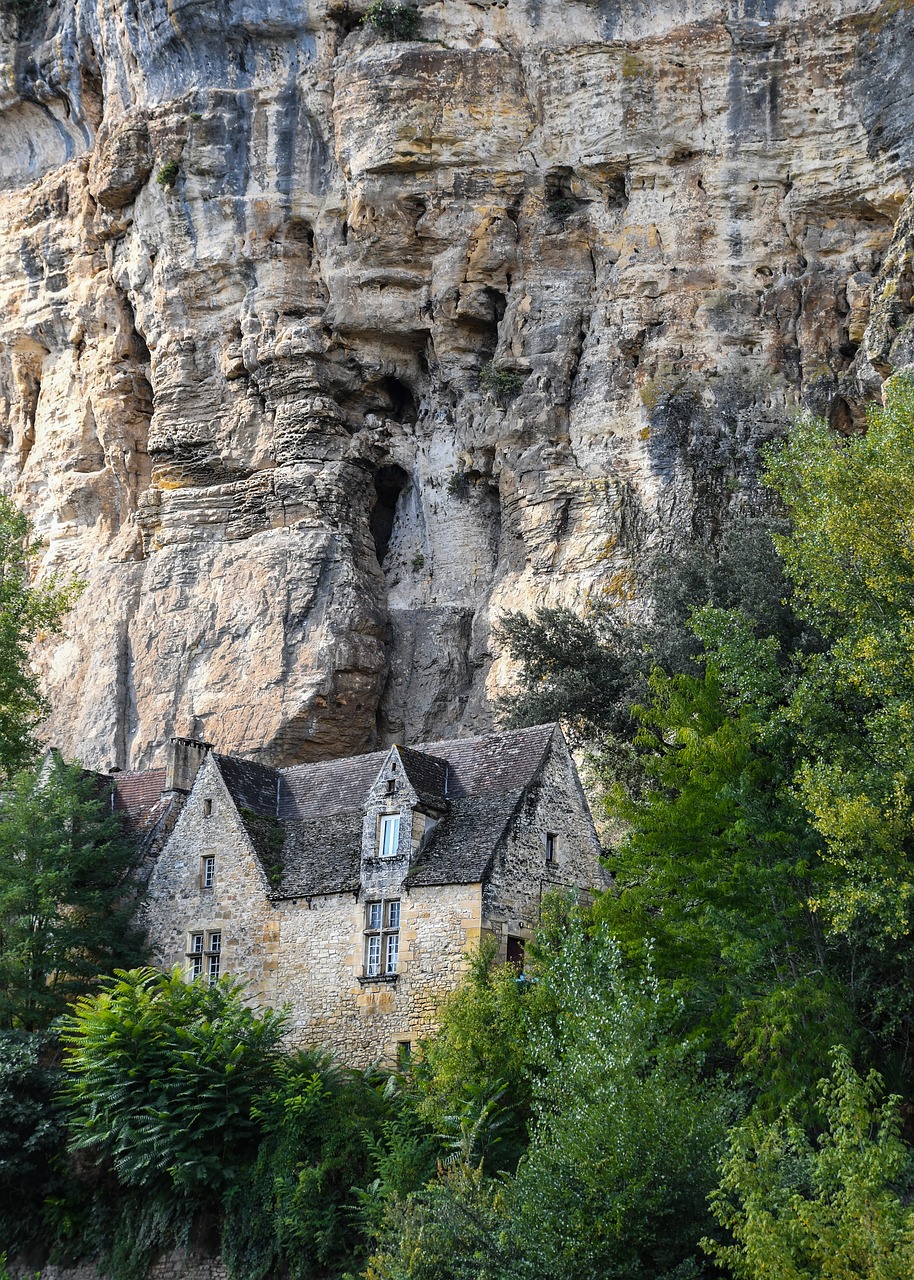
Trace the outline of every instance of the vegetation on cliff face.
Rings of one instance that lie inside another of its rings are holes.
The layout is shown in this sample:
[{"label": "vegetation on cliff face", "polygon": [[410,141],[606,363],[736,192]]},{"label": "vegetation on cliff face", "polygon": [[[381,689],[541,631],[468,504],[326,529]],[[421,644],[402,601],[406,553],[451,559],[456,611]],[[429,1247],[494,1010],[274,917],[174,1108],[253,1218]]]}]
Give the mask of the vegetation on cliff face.
[{"label": "vegetation on cliff face", "polygon": [[32,582],[41,546],[34,536],[29,520],[5,496],[0,496],[0,780],[11,775],[30,761],[36,749],[33,733],[48,707],[29,659],[29,647],[37,638],[59,632],[64,618],[80,590],[80,583],[51,578],[38,586]]}]

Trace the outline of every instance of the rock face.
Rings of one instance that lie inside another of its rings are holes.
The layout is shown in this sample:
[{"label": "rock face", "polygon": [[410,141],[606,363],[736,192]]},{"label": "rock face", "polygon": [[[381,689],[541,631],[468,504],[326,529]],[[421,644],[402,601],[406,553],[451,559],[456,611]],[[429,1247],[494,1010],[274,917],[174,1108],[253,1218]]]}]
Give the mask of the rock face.
[{"label": "rock face", "polygon": [[65,640],[41,651],[55,708],[48,736],[89,765],[148,766],[169,733],[197,736],[277,765],[490,727],[491,695],[511,679],[490,632],[502,610],[638,590],[634,575],[644,550],[713,536],[727,517],[758,505],[757,451],[801,404],[851,430],[888,371],[912,360],[912,208],[901,210],[914,176],[914,6],[895,0],[419,0],[420,40],[388,43],[359,21],[368,0],[39,0],[30,17],[0,17],[0,482],[32,515],[47,544],[46,567],[78,572],[87,582]]}]

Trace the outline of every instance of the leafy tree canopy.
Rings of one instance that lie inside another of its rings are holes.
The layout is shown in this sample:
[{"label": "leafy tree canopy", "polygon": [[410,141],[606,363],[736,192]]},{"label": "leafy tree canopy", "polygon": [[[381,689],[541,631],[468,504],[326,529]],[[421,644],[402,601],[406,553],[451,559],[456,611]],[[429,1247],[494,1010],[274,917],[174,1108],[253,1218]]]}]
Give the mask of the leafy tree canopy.
[{"label": "leafy tree canopy", "polygon": [[74,998],[90,990],[101,976],[123,962],[132,963],[141,956],[141,938],[132,920],[139,892],[132,874],[136,857],[134,844],[125,838],[118,818],[110,811],[110,800],[100,789],[98,779],[51,753],[38,773],[24,772],[14,777],[0,807],[0,1027],[40,1029],[65,1012]]},{"label": "leafy tree canopy", "polygon": [[768,481],[783,499],[792,520],[791,532],[775,540],[796,589],[796,608],[830,640],[827,651],[808,661],[790,703],[790,718],[802,749],[796,778],[799,794],[840,876],[818,903],[836,929],[845,929],[862,918],[879,921],[887,933],[904,934],[909,930],[914,887],[912,866],[914,807],[914,545],[914,380],[896,375],[884,388],[885,403],[869,410],[867,434],[846,440],[832,434],[820,421],[800,419],[770,461]]},{"label": "leafy tree canopy", "polygon": [[820,1082],[819,1100],[824,1126],[817,1143],[812,1141],[788,1111],[770,1125],[752,1118],[734,1131],[719,1188],[711,1198],[715,1217],[733,1242],[706,1240],[707,1250],[737,1280],[907,1280],[914,1272],[914,1210],[911,1206],[912,1152],[901,1139],[899,1098],[882,1098],[882,1082],[874,1071],[864,1079],[854,1071],[847,1051],[834,1053],[831,1076]]}]

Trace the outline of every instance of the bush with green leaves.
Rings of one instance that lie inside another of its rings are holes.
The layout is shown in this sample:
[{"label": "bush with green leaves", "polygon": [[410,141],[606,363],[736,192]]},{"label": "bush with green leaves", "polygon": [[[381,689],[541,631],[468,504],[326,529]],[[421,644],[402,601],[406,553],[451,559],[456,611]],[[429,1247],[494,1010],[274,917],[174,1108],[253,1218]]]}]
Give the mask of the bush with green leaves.
[{"label": "bush with green leaves", "polygon": [[409,41],[417,38],[421,20],[418,11],[410,5],[396,2],[396,0],[373,0],[363,17],[363,22],[384,39],[390,41]]},{"label": "bush with green leaves", "polygon": [[472,1124],[497,1093],[499,1121],[494,1143],[484,1151],[487,1172],[504,1168],[513,1170],[526,1145],[531,1111],[531,1085],[527,1055],[527,1030],[533,1007],[543,1004],[540,985],[520,978],[515,966],[496,963],[496,944],[492,939],[484,941],[475,955],[459,988],[442,1003],[438,1032],[425,1043],[415,1066],[413,1086],[417,1095],[417,1114],[433,1132],[455,1138],[468,1123]]},{"label": "bush with green leaves", "polygon": [[260,1127],[261,1139],[254,1162],[236,1177],[226,1193],[221,1252],[231,1280],[263,1280],[280,1269],[292,1280],[314,1280],[360,1264],[365,1240],[358,1228],[359,1200],[355,1189],[370,1180],[371,1137],[377,1136],[387,1109],[380,1091],[368,1077],[341,1068],[315,1052],[296,1054],[279,1062],[272,1083],[252,1112]]},{"label": "bush with green leaves", "polygon": [[6,1250],[18,1256],[47,1243],[50,1228],[45,1210],[47,1198],[61,1195],[65,1166],[66,1122],[58,1091],[61,1081],[58,1046],[53,1035],[30,1035],[22,1032],[0,1031],[0,1237]]},{"label": "bush with green leaves", "polygon": [[751,1119],[734,1131],[720,1184],[711,1201],[715,1217],[727,1234],[725,1240],[706,1240],[707,1252],[737,1280],[805,1279],[826,1280],[908,1280],[914,1272],[914,1209],[910,1200],[914,1181],[914,1152],[901,1140],[902,1116],[899,1097],[884,1098],[881,1079],[873,1071],[864,1079],[853,1069],[848,1052],[838,1049],[833,1055],[831,1076],[819,1082],[819,1103],[823,1127],[817,1140],[812,1142],[788,1110],[773,1124]]},{"label": "bush with green leaves", "polygon": [[70,1250],[101,1247],[115,1280],[135,1280],[159,1251],[186,1237],[196,1219],[207,1215],[218,1222],[225,1191],[255,1158],[261,1134],[257,1110],[273,1089],[286,1018],[272,1009],[257,1013],[243,1002],[240,986],[227,977],[214,985],[186,982],[178,969],[167,975],[151,969],[134,969],[103,982],[101,993],[79,999],[62,1032],[68,1076],[64,1088],[72,1152],[83,1152],[99,1172],[100,1184],[94,1188],[94,1216],[84,1227],[83,1240],[70,1240]]},{"label": "bush with green leaves", "polygon": [[143,960],[143,939],[133,920],[138,898],[135,843],[125,838],[118,817],[111,813],[109,796],[95,777],[51,754],[37,773],[23,772],[13,780],[0,805],[0,1028],[41,1029],[68,1010],[70,1003],[119,966]]},{"label": "bush with green leaves", "polygon": [[175,187],[180,171],[179,163],[175,160],[169,160],[162,164],[157,173],[156,180],[157,184],[169,190]]},{"label": "bush with green leaves", "polygon": [[494,362],[490,362],[482,368],[479,376],[481,387],[495,398],[500,404],[504,404],[517,396],[522,388],[526,379],[524,375],[515,370],[496,366]]}]

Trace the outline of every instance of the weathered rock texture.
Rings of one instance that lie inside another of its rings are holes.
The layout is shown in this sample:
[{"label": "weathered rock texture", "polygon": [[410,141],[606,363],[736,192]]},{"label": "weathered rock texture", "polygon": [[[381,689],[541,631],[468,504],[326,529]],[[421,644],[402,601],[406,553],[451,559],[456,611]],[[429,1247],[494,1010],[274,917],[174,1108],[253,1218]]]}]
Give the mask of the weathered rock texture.
[{"label": "weathered rock texture", "polygon": [[727,516],[757,504],[757,450],[803,402],[850,430],[890,369],[911,359],[911,217],[894,229],[914,175],[914,7],[901,0],[421,0],[421,41],[385,44],[358,23],[364,0],[41,0],[37,17],[5,20],[0,97],[0,481],[31,513],[48,541],[47,566],[78,571],[88,582],[65,641],[43,653],[55,709],[49,735],[91,765],[146,766],[172,731],[281,764],[365,748],[396,735],[414,741],[489,726],[491,694],[511,677],[490,636],[501,610],[626,590],[644,549],[713,535]]}]

